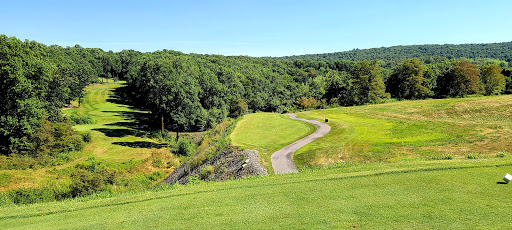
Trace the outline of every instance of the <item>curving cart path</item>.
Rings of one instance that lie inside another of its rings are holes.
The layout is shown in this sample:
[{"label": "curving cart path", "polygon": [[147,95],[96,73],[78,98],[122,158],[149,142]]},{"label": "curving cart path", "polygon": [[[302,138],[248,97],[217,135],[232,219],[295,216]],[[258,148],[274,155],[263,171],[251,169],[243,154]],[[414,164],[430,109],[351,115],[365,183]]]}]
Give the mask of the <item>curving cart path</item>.
[{"label": "curving cart path", "polygon": [[303,146],[325,135],[330,131],[331,127],[321,122],[317,121],[300,118],[294,114],[285,114],[293,119],[302,121],[310,123],[314,125],[317,129],[315,132],[279,150],[272,154],[271,159],[273,169],[276,174],[280,174],[293,172],[297,172],[297,168],[291,158],[292,154],[297,150]]}]

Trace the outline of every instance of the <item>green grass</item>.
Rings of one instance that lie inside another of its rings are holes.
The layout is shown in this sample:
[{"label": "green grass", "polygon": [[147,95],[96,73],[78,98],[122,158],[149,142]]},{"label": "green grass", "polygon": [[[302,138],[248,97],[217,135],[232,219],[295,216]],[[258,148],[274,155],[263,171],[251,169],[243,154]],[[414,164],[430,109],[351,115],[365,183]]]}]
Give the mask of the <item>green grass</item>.
[{"label": "green grass", "polygon": [[86,87],[87,94],[80,108],[74,108],[67,110],[63,110],[64,114],[89,115],[94,119],[95,123],[93,124],[75,125],[74,129],[80,132],[91,132],[92,138],[91,143],[87,145],[84,151],[86,156],[94,156],[101,159],[120,162],[125,161],[145,159],[151,155],[151,148],[161,148],[155,140],[138,135],[140,132],[132,128],[133,122],[132,116],[143,116],[145,112],[134,110],[126,105],[115,103],[108,100],[115,89],[122,86],[122,82],[118,83],[97,84]]},{"label": "green grass", "polygon": [[253,149],[258,150],[263,162],[262,162],[269,172],[272,172],[270,157],[276,151],[314,132],[316,129],[312,124],[291,119],[286,115],[271,113],[257,113],[253,114],[245,115],[241,121],[237,125],[234,131],[231,135],[232,145],[240,146],[246,149]]},{"label": "green grass", "polygon": [[387,163],[344,164],[326,169],[306,170],[299,174],[276,175],[242,180],[219,182],[176,187],[171,189],[116,195],[110,198],[66,201],[0,208],[0,226],[4,229],[141,229],[268,229],[272,228],[299,229],[351,229],[355,227],[363,229],[505,229],[509,228],[512,186],[498,183],[504,175],[512,169],[512,158],[506,158]]},{"label": "green grass", "polygon": [[[93,157],[110,162],[142,162],[142,160],[150,158],[154,154],[166,156],[166,160],[179,166],[179,159],[166,148],[161,147],[166,143],[160,143],[154,139],[145,137],[145,135],[136,129],[134,116],[144,116],[146,112],[134,110],[129,106],[113,102],[111,97],[115,89],[122,86],[123,82],[116,83],[94,84],[85,88],[87,94],[79,109],[77,102],[72,102],[75,108],[67,109],[63,109],[63,113],[70,115],[73,114],[81,116],[89,115],[94,119],[94,124],[76,125],[72,127],[79,132],[90,132],[92,137],[92,141],[86,145],[83,151],[74,161],[65,163],[54,167],[59,170],[69,167],[73,167],[76,163],[84,161],[90,157]],[[30,188],[39,187],[47,179],[60,177],[47,168],[40,168],[38,169],[14,170],[0,170],[0,175],[12,175],[12,177],[4,176],[0,178],[0,193],[18,188]],[[139,166],[141,172],[152,172],[155,168]],[[169,172],[173,169],[157,169]]]},{"label": "green grass", "polygon": [[294,160],[298,167],[327,165],[337,162],[364,162],[387,161],[420,160],[437,159],[449,155],[459,158],[463,158],[470,153],[472,158],[493,156],[502,151],[512,151],[512,95],[501,96],[462,98],[455,99],[404,101],[385,104],[319,110],[297,113],[301,117],[311,119],[322,120],[326,114],[332,129],[326,136],[298,150],[294,155]]}]

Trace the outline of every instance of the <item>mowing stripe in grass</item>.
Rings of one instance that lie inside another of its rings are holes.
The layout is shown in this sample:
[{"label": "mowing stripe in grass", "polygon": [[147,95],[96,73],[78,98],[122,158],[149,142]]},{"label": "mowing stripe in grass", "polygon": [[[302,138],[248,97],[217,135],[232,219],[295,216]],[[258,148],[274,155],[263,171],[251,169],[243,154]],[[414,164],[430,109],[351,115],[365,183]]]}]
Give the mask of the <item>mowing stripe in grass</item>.
[{"label": "mowing stripe in grass", "polygon": [[[179,197],[191,195],[196,195],[223,191],[236,190],[241,188],[252,189],[260,189],[268,187],[288,185],[327,181],[335,181],[359,178],[377,177],[383,175],[404,174],[422,172],[427,172],[453,170],[487,168],[512,166],[512,162],[502,162],[496,161],[495,163],[480,165],[457,165],[449,164],[445,166],[441,164],[441,166],[435,165],[430,167],[426,166],[421,166],[417,168],[409,168],[405,169],[397,168],[388,169],[384,171],[367,171],[355,172],[343,174],[335,173],[336,169],[329,169],[334,173],[314,179],[301,178],[300,174],[291,176],[294,181],[278,180],[281,177],[290,175],[279,175],[271,176],[272,182],[269,184],[246,184],[242,186],[222,188],[222,183],[223,182],[214,182],[211,184],[218,184],[221,188],[204,190],[200,191],[188,192],[177,194],[160,195],[140,200],[117,202],[107,203],[85,207],[37,213],[33,214],[6,216],[0,216],[0,220],[36,217],[41,216],[45,216],[62,213],[78,212],[84,210],[106,207],[117,206],[129,204],[141,203],[154,200]],[[194,187],[194,185],[190,186],[182,186],[181,189],[186,191],[187,188]],[[60,202],[73,202],[73,200],[68,200]],[[265,180],[265,178],[260,179]]]}]

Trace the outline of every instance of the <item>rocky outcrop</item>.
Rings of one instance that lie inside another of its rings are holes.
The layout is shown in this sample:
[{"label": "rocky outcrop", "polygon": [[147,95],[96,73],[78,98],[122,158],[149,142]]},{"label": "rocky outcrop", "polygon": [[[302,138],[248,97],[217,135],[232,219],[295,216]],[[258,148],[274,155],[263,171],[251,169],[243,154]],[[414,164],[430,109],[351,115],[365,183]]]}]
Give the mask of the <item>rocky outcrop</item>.
[{"label": "rocky outcrop", "polygon": [[220,153],[196,167],[192,167],[190,161],[185,162],[177,169],[163,180],[167,183],[172,184],[178,183],[181,184],[187,184],[189,181],[189,177],[196,177],[201,180],[206,181],[220,181],[228,179],[236,179],[251,176],[268,175],[267,171],[259,162],[259,154],[254,150],[246,150],[242,151],[237,148],[230,147],[225,149]]}]

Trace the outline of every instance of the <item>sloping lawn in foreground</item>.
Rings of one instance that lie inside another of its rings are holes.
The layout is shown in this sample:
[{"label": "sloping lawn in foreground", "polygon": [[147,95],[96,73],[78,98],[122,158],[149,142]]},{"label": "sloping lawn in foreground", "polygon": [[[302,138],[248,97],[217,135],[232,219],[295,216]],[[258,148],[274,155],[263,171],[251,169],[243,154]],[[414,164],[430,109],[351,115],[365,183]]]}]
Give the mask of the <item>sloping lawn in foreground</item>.
[{"label": "sloping lawn in foreground", "polygon": [[510,227],[509,217],[512,213],[511,185],[498,183],[507,172],[512,172],[512,157],[474,160],[458,160],[342,165],[331,169],[307,170],[299,174],[278,175],[241,180],[199,184],[133,194],[122,194],[109,198],[85,201],[74,200],[54,203],[43,203],[26,206],[0,208],[0,226],[4,229],[106,229],[216,229],[220,228],[251,229],[287,228],[292,229],[348,229],[357,227],[364,229],[450,229],[454,228],[471,229],[479,228],[492,229],[506,229]]}]

